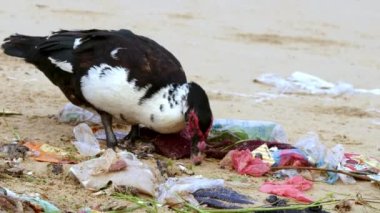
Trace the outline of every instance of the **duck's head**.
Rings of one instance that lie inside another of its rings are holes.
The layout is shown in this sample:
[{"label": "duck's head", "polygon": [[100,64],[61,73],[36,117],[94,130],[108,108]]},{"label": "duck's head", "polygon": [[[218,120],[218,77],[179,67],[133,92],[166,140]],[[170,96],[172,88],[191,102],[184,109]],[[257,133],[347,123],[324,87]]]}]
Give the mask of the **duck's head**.
[{"label": "duck's head", "polygon": [[206,93],[198,84],[192,82],[188,84],[189,86],[189,90],[187,98],[187,102],[188,108],[185,114],[186,124],[185,128],[183,129],[181,133],[187,140],[191,141],[191,161],[196,165],[200,165],[203,159],[206,146],[206,142],[209,132],[211,128],[213,119],[212,112],[210,106],[208,97]]}]

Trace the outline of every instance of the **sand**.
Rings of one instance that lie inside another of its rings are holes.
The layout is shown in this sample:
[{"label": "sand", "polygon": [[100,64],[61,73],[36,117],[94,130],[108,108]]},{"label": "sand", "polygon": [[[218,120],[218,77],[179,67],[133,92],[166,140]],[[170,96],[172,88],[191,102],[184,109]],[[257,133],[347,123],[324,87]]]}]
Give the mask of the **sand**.
[{"label": "sand", "polygon": [[[60,29],[86,29],[90,28],[111,29],[127,28],[135,32],[152,38],[170,50],[181,62],[190,80],[200,83],[208,92],[215,117],[274,121],[284,126],[291,144],[310,130],[318,133],[323,143],[330,147],[340,143],[349,151],[380,157],[380,112],[380,97],[372,95],[319,96],[307,95],[287,95],[260,102],[255,97],[259,92],[276,93],[275,89],[252,82],[259,74],[271,72],[286,76],[297,70],[315,75],[332,82],[345,81],[359,88],[371,89],[380,88],[380,62],[377,58],[380,54],[380,13],[380,1],[339,0],[335,1],[299,1],[287,0],[245,1],[241,0],[231,1],[222,0],[216,1],[185,0],[179,1],[106,1],[95,0],[73,1],[57,1],[15,0],[11,2],[1,1],[0,18],[0,39],[14,33],[42,35]],[[62,148],[73,146],[69,143],[73,137],[72,126],[58,123],[54,117],[67,101],[57,88],[38,70],[18,59],[0,54],[0,107],[22,112],[22,116],[14,116],[0,119],[0,143],[7,143],[13,139],[11,128],[15,128],[21,137],[42,141]],[[75,210],[84,206],[110,205],[114,201],[107,196],[94,196],[69,177],[47,175],[47,165],[28,160],[27,164],[38,178],[32,182],[22,179],[1,179],[1,185],[22,193],[41,193],[43,197],[65,210]],[[359,182],[353,185],[316,183],[314,188],[307,194],[316,199],[323,197],[329,192],[336,192],[337,196],[353,195],[360,193],[365,197],[380,199],[379,189],[368,182]],[[207,177],[231,179],[238,174],[220,169],[216,160],[209,159],[194,171]],[[246,182],[235,185],[235,189],[262,200],[266,195],[256,190],[264,179],[248,177]],[[367,207],[356,206],[357,212],[375,212]],[[188,159],[180,162],[189,163]]]}]

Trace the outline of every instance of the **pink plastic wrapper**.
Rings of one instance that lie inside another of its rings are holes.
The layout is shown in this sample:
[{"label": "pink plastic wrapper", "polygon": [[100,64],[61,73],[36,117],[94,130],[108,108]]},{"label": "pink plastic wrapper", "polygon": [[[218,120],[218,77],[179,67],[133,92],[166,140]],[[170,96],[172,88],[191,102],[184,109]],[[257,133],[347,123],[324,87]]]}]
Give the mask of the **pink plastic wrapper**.
[{"label": "pink plastic wrapper", "polygon": [[298,201],[308,203],[312,202],[311,198],[307,197],[303,192],[311,188],[313,184],[314,183],[310,181],[305,179],[301,176],[295,176],[295,177],[288,179],[284,181],[277,182],[273,182],[269,181],[264,183],[260,188],[259,190],[262,192],[268,193],[295,199]]},{"label": "pink plastic wrapper", "polygon": [[270,166],[269,165],[258,158],[254,158],[251,153],[249,149],[245,149],[247,150],[240,150],[242,151],[234,150],[230,151],[231,153],[227,155],[231,155],[233,169],[234,168],[239,174],[245,174],[257,177],[261,176],[268,172],[270,170]]}]

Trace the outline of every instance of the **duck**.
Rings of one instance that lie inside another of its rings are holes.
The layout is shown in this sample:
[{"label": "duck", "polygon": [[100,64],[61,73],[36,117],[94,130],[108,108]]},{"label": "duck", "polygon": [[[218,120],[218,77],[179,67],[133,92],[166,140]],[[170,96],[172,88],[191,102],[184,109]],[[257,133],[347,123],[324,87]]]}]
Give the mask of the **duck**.
[{"label": "duck", "polygon": [[127,29],[109,30],[89,29],[91,30],[60,30],[45,36],[33,36],[18,34],[11,35],[5,39],[1,47],[6,55],[21,58],[26,62],[32,64],[46,76],[54,85],[58,87],[68,100],[75,105],[95,111],[99,114],[105,130],[107,148],[116,148],[121,142],[116,139],[112,126],[113,121],[117,120],[132,126],[131,130],[124,140],[132,144],[139,136],[140,127],[145,127],[161,134],[168,134],[177,133],[188,140],[191,144],[191,160],[196,166],[202,162],[206,145],[205,141],[211,128],[213,117],[208,96],[204,89],[195,82],[188,82],[186,75],[180,62],[172,53],[150,38],[136,34]]}]

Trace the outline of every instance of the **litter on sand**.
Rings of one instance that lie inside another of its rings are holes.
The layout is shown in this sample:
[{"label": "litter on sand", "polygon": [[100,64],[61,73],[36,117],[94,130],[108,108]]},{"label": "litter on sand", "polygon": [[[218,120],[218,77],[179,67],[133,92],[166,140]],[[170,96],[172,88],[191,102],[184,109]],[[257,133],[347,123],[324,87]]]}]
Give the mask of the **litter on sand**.
[{"label": "litter on sand", "polygon": [[10,144],[6,144],[0,145],[0,157],[3,157],[9,160],[13,160],[24,159],[27,155],[29,152],[29,148],[21,144],[17,143],[8,143]]},{"label": "litter on sand", "polygon": [[49,162],[56,163],[75,163],[76,161],[71,158],[69,153],[57,147],[56,147],[43,143],[31,141],[26,141],[23,145],[28,148],[32,153],[32,158],[37,161]]},{"label": "litter on sand", "polygon": [[215,119],[213,123],[211,132],[208,140],[214,140],[222,135],[228,131],[232,133],[241,140],[248,140],[246,139],[254,140],[258,140],[272,142],[287,143],[287,136],[283,127],[279,124],[273,122],[267,121],[240,120],[234,119]]},{"label": "litter on sand", "polygon": [[231,189],[222,187],[216,187],[214,188],[200,189],[192,193],[194,197],[199,203],[201,205],[207,205],[207,207],[217,208],[222,209],[235,209],[244,208],[239,204],[254,204],[254,203],[253,199],[245,195],[243,195]]},{"label": "litter on sand", "polygon": [[146,165],[139,160],[131,153],[125,151],[117,153],[111,149],[107,149],[101,157],[82,162],[71,167],[70,170],[86,189],[92,190],[96,191],[106,186],[110,182],[116,186],[132,187],[142,194],[146,194],[151,196],[155,196],[155,189],[157,181],[153,171]]},{"label": "litter on sand", "polygon": [[93,156],[97,155],[101,151],[99,143],[92,131],[92,129],[85,123],[81,123],[74,127],[73,132],[76,140],[73,143],[81,155],[86,156]]},{"label": "litter on sand", "polygon": [[230,154],[227,155],[231,155],[233,168],[240,174],[245,174],[250,175],[256,177],[262,176],[267,173],[270,169],[270,165],[262,160],[261,158],[252,156],[252,154],[250,150],[242,150],[240,151],[236,150],[232,150]]},{"label": "litter on sand", "polygon": [[69,123],[76,124],[83,122],[85,122],[91,124],[101,124],[101,120],[99,115],[82,108],[71,103],[67,103],[60,111],[57,116],[58,117],[58,121],[65,123]]},{"label": "litter on sand", "polygon": [[204,178],[201,176],[191,176],[189,177],[173,178],[169,178],[163,183],[159,185],[158,190],[158,196],[157,200],[159,203],[166,204],[170,206],[174,206],[183,203],[185,200],[193,204],[197,204],[197,202],[194,198],[192,194],[193,193],[200,189],[208,189],[218,187],[224,187],[224,179],[212,179]]},{"label": "litter on sand", "polygon": [[[341,144],[328,148],[320,142],[318,135],[314,133],[309,133],[296,142],[294,146],[289,144],[285,131],[281,125],[273,122],[226,119],[215,119],[206,144],[206,157],[223,158],[220,162],[221,167],[233,170],[242,175],[249,175],[255,177],[283,174],[280,178],[286,176],[290,177],[282,181],[268,181],[262,184],[259,190],[263,192],[291,198],[300,202],[311,203],[312,199],[303,193],[312,188],[313,182],[305,179],[296,168],[325,168],[331,171],[338,170],[352,172],[365,172],[368,177],[372,175],[375,181],[378,174],[378,162],[373,158],[360,158],[356,156],[357,161],[353,162],[354,155],[348,155]],[[160,183],[152,169],[138,159],[134,154],[122,151],[117,153],[111,149],[107,149],[102,156],[85,161],[71,167],[70,171],[86,189],[97,191],[107,186],[110,182],[115,186],[120,186],[133,189],[139,193],[149,195],[161,205],[167,205],[171,207],[183,206],[184,202],[196,206],[205,206],[213,208],[229,209],[242,208],[254,204],[254,200],[231,189],[224,187],[224,179],[211,179],[200,176],[180,177],[173,177],[168,174],[161,174],[165,181]],[[146,128],[140,128],[140,140],[153,142],[158,153],[171,158],[184,158],[190,155],[191,142],[185,139],[179,134],[159,134]],[[76,140],[74,143],[80,154],[86,156],[96,156],[101,152],[98,139],[104,139],[104,132],[101,128],[93,134],[93,130],[85,123],[81,123],[73,129]],[[354,183],[354,178],[333,171],[322,174],[325,181],[331,184],[340,179],[345,183]],[[278,199],[277,203],[271,203],[272,206],[288,206],[284,199]],[[118,132],[116,136],[120,139],[125,136],[127,132]],[[193,175],[194,172],[179,172],[177,175]],[[273,173],[275,167],[279,168],[280,172]],[[281,167],[291,167],[291,170],[285,168],[280,171]],[[179,169],[187,168],[182,164]],[[157,163],[157,167],[162,167],[161,163]],[[366,165],[367,170],[361,169]]]},{"label": "litter on sand", "polygon": [[[252,150],[266,143],[268,147],[277,146],[280,148],[288,148],[293,146],[283,142],[288,140],[282,126],[273,122],[261,121],[240,120],[228,119],[215,119],[207,141],[206,140],[207,145],[205,153],[207,157],[222,159],[230,150],[239,149],[248,149]],[[180,134],[160,134],[144,127],[140,129],[140,138],[144,141],[149,141],[154,144],[157,153],[173,159],[185,158],[190,156],[191,141],[185,138]],[[95,134],[96,138],[101,139],[105,139],[104,131],[98,130]],[[122,132],[117,132],[115,136],[121,139],[127,134]]]},{"label": "litter on sand", "polygon": [[261,186],[259,190],[262,192],[278,195],[293,198],[299,201],[309,203],[313,200],[305,195],[304,195],[303,191],[309,190],[313,185],[313,182],[309,181],[305,179],[301,176],[295,176],[284,181],[274,182],[270,181],[266,182]]},{"label": "litter on sand", "polygon": [[288,94],[302,94],[325,95],[330,95],[337,96],[345,94],[365,94],[380,95],[380,89],[369,89],[371,90],[354,88],[354,86],[350,84],[342,82],[334,83],[329,82],[316,76],[302,72],[297,71],[292,73],[289,77],[284,78],[275,74],[270,73],[262,74],[253,81],[273,86],[281,93]]},{"label": "litter on sand", "polygon": [[368,157],[361,154],[349,153],[345,153],[342,161],[342,165],[341,166],[343,170],[359,173],[366,175],[373,180],[376,181],[380,182],[380,159],[372,157]]},{"label": "litter on sand", "polygon": [[[94,134],[96,138],[96,139],[101,140],[106,140],[106,135],[104,129],[98,129],[98,130],[94,132]],[[128,133],[124,131],[121,131],[116,129],[115,131],[114,129],[114,133],[117,140],[122,140],[126,137]]]},{"label": "litter on sand", "polygon": [[260,146],[252,151],[251,152],[252,156],[262,159],[262,161],[269,164],[269,166],[271,166],[275,164],[275,161],[273,157],[272,153],[269,149],[267,144],[264,144]]},{"label": "litter on sand", "polygon": [[0,110],[0,117],[5,116],[3,117],[7,116],[20,115],[21,115],[23,114],[19,112],[6,109],[2,108],[4,109]]},{"label": "litter on sand", "polygon": [[5,188],[0,187],[0,212],[33,212],[37,213],[42,212],[57,213],[61,212],[57,207],[49,202],[44,200],[37,196],[32,196],[21,194],[17,194],[10,190]]},{"label": "litter on sand", "polygon": [[[274,174],[280,177],[286,176],[291,177],[299,175],[297,168],[304,170],[305,169],[320,171],[318,176],[316,172],[310,179],[324,181],[329,184],[333,184],[340,179],[344,184],[355,184],[355,178],[365,180],[371,180],[378,181],[380,176],[378,165],[380,165],[379,160],[373,157],[359,158],[354,162],[352,158],[355,154],[346,153],[343,146],[340,144],[335,145],[334,147],[328,148],[320,142],[318,135],[312,132],[309,132],[295,143],[295,147],[289,146],[287,147],[283,144],[274,144],[270,142],[263,143],[250,149],[246,149],[237,147],[227,153],[220,163],[221,168],[226,168],[231,170],[235,170],[240,174],[244,174],[254,176],[264,176],[270,171],[282,170]],[[230,140],[234,137],[224,137]],[[362,170],[357,168],[370,168]]]}]

